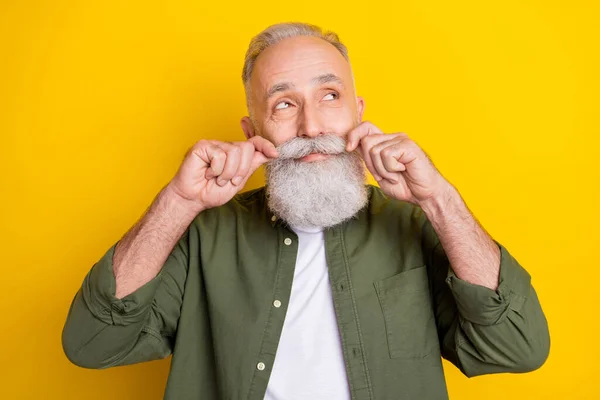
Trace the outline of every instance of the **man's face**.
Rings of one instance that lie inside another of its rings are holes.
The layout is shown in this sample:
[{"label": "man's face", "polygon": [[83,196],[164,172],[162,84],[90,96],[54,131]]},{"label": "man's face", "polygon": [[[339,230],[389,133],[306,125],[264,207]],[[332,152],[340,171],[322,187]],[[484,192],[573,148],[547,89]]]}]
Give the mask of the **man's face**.
[{"label": "man's face", "polygon": [[[313,37],[294,37],[282,41],[268,48],[257,58],[249,84],[249,104],[254,123],[247,117],[242,118],[242,127],[247,137],[258,135],[265,137],[277,146],[296,137],[312,138],[324,134],[345,135],[362,120],[364,103],[362,98],[356,98],[350,65],[334,46],[319,38]],[[320,154],[307,157],[303,161],[313,161],[327,157]]]}]

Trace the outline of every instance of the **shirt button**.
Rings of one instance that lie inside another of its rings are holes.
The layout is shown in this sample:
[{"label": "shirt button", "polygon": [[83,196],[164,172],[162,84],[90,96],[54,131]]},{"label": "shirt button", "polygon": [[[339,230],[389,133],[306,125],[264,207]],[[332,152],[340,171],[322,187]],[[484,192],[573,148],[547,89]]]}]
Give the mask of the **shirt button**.
[{"label": "shirt button", "polygon": [[277,300],[276,299],[273,303],[274,307],[279,308],[281,305],[282,304],[281,301]]},{"label": "shirt button", "polygon": [[289,246],[290,244],[291,246],[292,240],[289,238],[285,238],[284,243],[284,244]]},{"label": "shirt button", "polygon": [[259,362],[257,365],[257,369],[261,371],[265,369],[265,364],[263,362]]},{"label": "shirt button", "polygon": [[274,214],[271,218],[271,221],[274,222],[278,219],[277,218]]}]

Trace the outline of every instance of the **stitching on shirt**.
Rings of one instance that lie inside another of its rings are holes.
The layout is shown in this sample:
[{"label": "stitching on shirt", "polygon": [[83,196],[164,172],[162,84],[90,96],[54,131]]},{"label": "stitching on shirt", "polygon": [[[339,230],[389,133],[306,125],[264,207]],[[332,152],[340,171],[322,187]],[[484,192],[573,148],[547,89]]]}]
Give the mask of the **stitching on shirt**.
[{"label": "stitching on shirt", "polygon": [[75,354],[78,355],[83,350],[99,335],[106,329],[110,326],[108,324],[104,326],[99,330],[76,351]]},{"label": "stitching on shirt", "polygon": [[369,393],[369,398],[373,399],[373,395],[371,382],[370,377],[370,373],[367,362],[366,357],[364,346],[362,331],[360,326],[356,304],[355,299],[355,295],[350,274],[348,259],[346,252],[344,237],[343,233],[340,227],[340,238],[341,246],[346,274],[348,278],[348,287],[350,291],[354,316],[355,317],[357,329],[359,337],[359,343],[361,348],[363,365],[364,365],[365,376]]},{"label": "stitching on shirt", "polygon": [[[463,325],[463,320],[464,318],[457,313],[458,317],[457,326],[456,330],[454,334],[454,341],[456,349],[457,354],[458,356],[458,351],[462,346],[464,344],[468,342],[467,340],[462,338],[460,334],[465,331],[464,330]],[[463,334],[466,336],[466,333]]]},{"label": "stitching on shirt", "polygon": [[142,332],[148,333],[149,334],[159,340],[162,341],[163,339],[162,335],[159,332],[152,328],[148,325],[147,325],[142,328]]},{"label": "stitching on shirt", "polygon": [[117,355],[119,356],[115,358],[115,360],[101,368],[104,369],[110,368],[116,366],[125,360],[126,357],[131,354],[131,352],[135,349],[138,344],[140,340],[140,336],[139,334],[133,344],[124,351]]}]

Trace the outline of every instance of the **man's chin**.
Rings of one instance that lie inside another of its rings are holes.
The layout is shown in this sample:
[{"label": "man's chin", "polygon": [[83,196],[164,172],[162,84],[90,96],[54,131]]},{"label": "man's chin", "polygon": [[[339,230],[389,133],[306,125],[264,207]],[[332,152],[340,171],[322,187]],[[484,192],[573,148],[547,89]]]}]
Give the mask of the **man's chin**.
[{"label": "man's chin", "polygon": [[362,161],[353,154],[348,153],[332,154],[312,153],[305,162],[300,159],[274,161],[266,167],[268,189],[267,194],[270,209],[279,217],[292,226],[311,227],[330,227],[352,217],[366,204],[367,198],[364,169]]}]

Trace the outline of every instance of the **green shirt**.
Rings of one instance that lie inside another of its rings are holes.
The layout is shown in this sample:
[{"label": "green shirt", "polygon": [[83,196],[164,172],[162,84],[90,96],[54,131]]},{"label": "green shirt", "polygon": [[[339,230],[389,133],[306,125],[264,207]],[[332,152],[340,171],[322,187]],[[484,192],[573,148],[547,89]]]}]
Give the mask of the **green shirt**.
[{"label": "green shirt", "polygon": [[[272,215],[267,206],[263,188],[239,194],[225,205],[199,213],[175,247],[157,277],[122,299],[115,298],[115,278],[112,271],[113,245],[86,276],[71,305],[62,336],[63,349],[70,361],[85,368],[106,368],[173,356],[164,399],[263,399],[276,354],[291,291],[298,246],[297,234]],[[353,219],[325,230],[325,248],[334,303],[352,399],[447,399],[441,356],[450,361],[469,377],[488,373],[532,371],[543,364],[548,355],[550,341],[546,320],[527,272],[497,241],[501,253],[499,285],[496,291],[460,280],[452,271],[440,241],[421,208],[386,197],[379,188],[369,185],[369,203]],[[276,299],[282,303],[278,308],[273,305]]]}]

